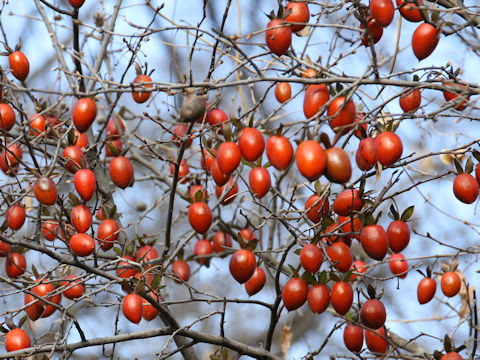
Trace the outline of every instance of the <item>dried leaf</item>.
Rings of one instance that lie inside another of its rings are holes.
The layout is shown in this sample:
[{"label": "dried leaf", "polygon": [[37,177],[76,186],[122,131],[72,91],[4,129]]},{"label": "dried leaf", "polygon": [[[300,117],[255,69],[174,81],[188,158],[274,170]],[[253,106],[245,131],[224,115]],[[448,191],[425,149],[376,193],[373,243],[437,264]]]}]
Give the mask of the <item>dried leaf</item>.
[{"label": "dried leaf", "polygon": [[293,335],[292,327],[288,325],[283,325],[281,329],[281,346],[282,352],[284,359],[288,359],[288,352],[290,348],[292,343]]}]

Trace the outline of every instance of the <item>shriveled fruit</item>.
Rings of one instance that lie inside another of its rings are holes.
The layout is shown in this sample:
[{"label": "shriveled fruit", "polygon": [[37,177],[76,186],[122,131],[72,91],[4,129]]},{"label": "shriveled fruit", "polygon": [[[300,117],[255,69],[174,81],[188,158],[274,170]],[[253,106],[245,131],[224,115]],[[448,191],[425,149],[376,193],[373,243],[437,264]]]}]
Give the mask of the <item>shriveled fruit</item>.
[{"label": "shriveled fruit", "polygon": [[379,225],[369,225],[363,227],[360,233],[360,240],[362,247],[369,257],[376,260],[382,260],[387,253],[388,249],[388,238],[386,233],[384,229]]},{"label": "shriveled fruit", "polygon": [[300,261],[304,269],[314,275],[319,269],[323,261],[323,255],[321,249],[316,245],[311,243],[305,245],[300,252]]},{"label": "shriveled fruit", "polygon": [[415,55],[420,61],[426,58],[433,53],[438,43],[439,39],[439,31],[432,25],[428,23],[421,23],[417,28],[413,34],[411,44],[412,42],[412,48]]},{"label": "shriveled fruit", "polygon": [[290,83],[286,82],[279,82],[275,87],[275,96],[278,102],[283,103],[290,99],[291,97],[291,88]]},{"label": "shriveled fruit", "polygon": [[332,263],[335,264],[335,268],[341,272],[348,272],[352,264],[353,260],[352,254],[349,247],[343,242],[336,242],[328,247],[327,253]]},{"label": "shriveled fruit", "polygon": [[29,62],[27,56],[23,52],[18,50],[10,54],[8,58],[9,62],[9,66],[11,70],[13,76],[20,81],[24,81],[29,73]]},{"label": "shriveled fruit", "polygon": [[377,299],[369,299],[361,306],[360,313],[360,318],[363,324],[368,327],[373,329],[377,329],[384,325],[386,318],[386,312],[385,307],[381,301]]},{"label": "shriveled fruit", "polygon": [[349,216],[352,211],[357,211],[361,210],[363,206],[363,202],[361,198],[358,190],[354,189],[347,189],[338,195],[335,199],[332,206],[332,210],[337,214],[343,216]]},{"label": "shriveled fruit", "polygon": [[264,150],[265,146],[265,142],[263,134],[257,129],[249,127],[250,128],[244,128],[238,140],[238,145],[242,155],[247,161],[253,162],[257,160],[262,154]]},{"label": "shriveled fruit", "polygon": [[425,278],[423,278],[419,283],[417,289],[417,297],[419,304],[423,304],[427,303],[432,300],[435,294],[437,286],[437,284],[435,280],[429,277]]},{"label": "shriveled fruit", "polygon": [[303,109],[305,116],[307,119],[311,118],[318,113],[318,116],[322,116],[323,112],[319,112],[322,107],[329,101],[330,95],[328,88],[323,84],[311,84],[307,89],[305,93],[304,100]]},{"label": "shriveled fruit", "polygon": [[338,281],[334,283],[331,289],[331,302],[333,307],[337,313],[341,315],[345,315],[350,309],[353,302],[353,290],[350,284],[346,282],[342,281]]},{"label": "shriveled fruit", "polygon": [[142,302],[142,298],[138,295],[133,293],[131,294],[127,294],[124,298],[122,302],[122,310],[125,317],[130,321],[137,324],[141,321],[142,317],[142,309],[143,307]]},{"label": "shriveled fruit", "polygon": [[195,260],[201,265],[207,265],[209,262],[209,258],[205,257],[206,256],[211,255],[213,251],[212,245],[209,240],[204,239],[200,239],[195,243],[194,250],[194,255],[200,257]]},{"label": "shriveled fruit", "polygon": [[307,301],[310,308],[312,312],[318,314],[324,312],[327,308],[330,302],[330,292],[328,288],[325,284],[315,284],[308,290],[307,297]]},{"label": "shriveled fruit", "polygon": [[268,192],[271,186],[271,178],[268,169],[261,167],[255,167],[250,171],[249,178],[249,184],[252,192],[256,198],[263,198]]},{"label": "shriveled fruit", "polygon": [[469,204],[473,203],[477,198],[479,194],[479,185],[475,178],[471,175],[467,173],[463,173],[458,175],[457,175],[454,181],[453,186],[453,192],[457,199],[464,203]]},{"label": "shriveled fruit", "polygon": [[282,291],[282,299],[286,309],[290,312],[299,308],[307,301],[308,289],[308,285],[306,281],[302,279],[298,278],[292,278],[287,281]]},{"label": "shriveled fruit", "polygon": [[297,23],[304,23],[302,24],[294,25],[290,27],[291,31],[296,33],[302,30],[306,26],[305,23],[308,23],[310,16],[309,9],[307,3],[303,2],[288,2],[285,8],[285,12],[290,11],[290,12],[285,19],[286,22]]},{"label": "shriveled fruit", "polygon": [[285,170],[290,164],[293,158],[293,148],[289,140],[284,136],[278,136],[276,135],[271,137],[267,140],[266,147],[266,154],[269,161],[277,170]]},{"label": "shriveled fruit", "polygon": [[382,165],[387,166],[393,165],[395,163],[400,159],[403,152],[403,145],[401,140],[399,136],[392,132],[387,131],[378,135],[375,139],[375,153],[378,160]]},{"label": "shriveled fruit", "polygon": [[326,164],[326,157],[325,152],[321,145],[317,141],[311,140],[306,140],[298,145],[295,155],[296,164],[298,169],[303,176],[309,180],[313,181],[319,178],[322,174],[325,168]]},{"label": "shriveled fruit", "polygon": [[95,119],[97,113],[97,109],[95,101],[89,98],[80,98],[75,104],[72,111],[72,117],[73,123],[75,127],[80,133],[84,133],[88,130]]},{"label": "shriveled fruit", "polygon": [[114,184],[120,188],[124,189],[132,184],[134,180],[134,168],[132,164],[129,159],[123,156],[118,156],[111,159],[109,165],[109,171],[110,177]]},{"label": "shriveled fruit", "polygon": [[460,291],[461,285],[461,280],[458,274],[455,272],[449,271],[451,272],[446,272],[442,275],[441,280],[441,288],[444,295],[448,297],[452,297],[456,295]]},{"label": "shriveled fruit", "polygon": [[259,267],[256,267],[254,274],[250,277],[250,279],[245,282],[245,288],[248,295],[251,296],[255,295],[257,293],[262,290],[266,282],[266,275],[263,269]]},{"label": "shriveled fruit", "polygon": [[104,219],[99,225],[97,232],[97,236],[99,244],[102,250],[106,251],[110,249],[114,246],[115,242],[118,238],[119,232],[119,226],[116,220],[112,219]]},{"label": "shriveled fruit", "polygon": [[72,251],[75,255],[83,257],[91,255],[95,249],[95,242],[93,238],[86,234],[82,233],[77,233],[70,237],[69,246]]},{"label": "shriveled fruit", "polygon": [[325,152],[326,158],[326,162],[325,175],[331,182],[340,183],[344,183],[350,180],[351,175],[352,171],[349,157],[345,151],[341,148],[335,147],[330,147]]},{"label": "shriveled fruit", "polygon": [[391,250],[395,253],[401,252],[406,248],[409,243],[410,239],[410,230],[407,223],[401,220],[395,220],[389,224],[387,230],[387,234],[389,246]]},{"label": "shriveled fruit", "polygon": [[364,334],[363,329],[361,326],[349,324],[344,329],[343,337],[344,343],[347,348],[348,349],[353,352],[360,352],[363,346],[364,338]]},{"label": "shriveled fruit", "polygon": [[254,273],[255,272],[256,264],[255,256],[253,252],[245,249],[240,249],[235,252],[232,256],[230,260],[229,266],[230,272],[236,281],[242,284],[249,280]]},{"label": "shriveled fruit", "polygon": [[314,194],[307,199],[305,206],[306,215],[311,221],[315,223],[319,223],[324,215],[328,213],[329,209],[329,201],[325,196],[321,197],[320,195]]},{"label": "shriveled fruit", "polygon": [[388,342],[384,339],[386,336],[385,328],[382,326],[381,328],[374,330],[365,330],[365,342],[369,350],[374,353],[385,353],[388,347]]},{"label": "shriveled fruit", "polygon": [[392,0],[370,0],[370,11],[373,17],[381,26],[386,27],[392,22],[394,16],[394,12],[395,8]]},{"label": "shriveled fruit", "polygon": [[265,33],[266,43],[271,52],[272,52],[278,56],[284,55],[288,50],[291,44],[292,36],[292,31],[290,27],[287,27],[286,23],[281,19],[272,19],[267,25],[267,29]]},{"label": "shriveled fruit", "polygon": [[132,96],[135,102],[139,103],[143,103],[147,101],[151,95],[151,91],[145,91],[145,90],[153,88],[153,84],[145,84],[141,85],[138,83],[151,83],[152,81],[151,77],[147,75],[143,74],[138,74],[135,78],[133,82],[133,86],[135,91],[132,92]]}]

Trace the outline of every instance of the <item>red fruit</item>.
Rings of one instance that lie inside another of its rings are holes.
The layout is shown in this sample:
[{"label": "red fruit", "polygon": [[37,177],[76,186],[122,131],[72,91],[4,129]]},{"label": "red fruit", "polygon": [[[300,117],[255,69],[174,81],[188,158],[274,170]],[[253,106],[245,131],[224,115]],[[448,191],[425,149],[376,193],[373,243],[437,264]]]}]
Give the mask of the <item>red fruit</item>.
[{"label": "red fruit", "polygon": [[325,175],[331,182],[338,183],[345,183],[350,179],[352,170],[349,157],[346,152],[342,149],[337,147],[330,147],[325,152],[326,158],[326,162]]},{"label": "red fruit", "polygon": [[13,230],[17,230],[21,228],[23,225],[25,221],[26,215],[25,207],[19,204],[14,204],[9,207],[9,208],[6,213],[5,217],[8,222],[8,224],[9,228]]},{"label": "red fruit", "polygon": [[[419,9],[417,5],[413,3],[407,3],[406,2],[406,0],[396,0],[396,5],[397,5],[401,15],[407,20],[411,22],[418,22],[423,21],[423,18]],[[423,4],[423,0],[417,0],[418,5],[422,6]],[[406,4],[402,6],[400,5],[404,4],[405,2]]]},{"label": "red fruit", "polygon": [[239,234],[243,240],[243,241],[247,243],[256,239],[256,237],[253,230],[248,228],[244,228],[239,231]]},{"label": "red fruit", "polygon": [[[323,242],[330,245],[330,244],[338,242],[342,242],[349,247],[350,247],[351,243],[351,237],[348,235],[343,236],[345,235],[340,236],[335,234],[339,233],[344,231],[343,230],[339,225],[339,223],[335,223],[328,226],[327,227],[324,232],[325,236],[321,238]],[[334,234],[336,235],[332,235],[332,233]]]},{"label": "red fruit", "polygon": [[245,249],[240,249],[235,252],[232,256],[230,260],[229,266],[230,272],[236,281],[242,284],[249,280],[255,272],[256,264],[255,256],[253,252]]},{"label": "red fruit", "polygon": [[443,274],[441,280],[441,288],[443,293],[448,297],[452,297],[456,295],[460,291],[461,285],[461,280],[459,276],[456,272],[451,272],[451,271]]},{"label": "red fruit", "polygon": [[211,126],[221,126],[222,123],[228,122],[229,118],[228,116],[223,110],[219,109],[213,109],[208,111],[207,116],[208,121]]},{"label": "red fruit", "polygon": [[[137,271],[136,270],[135,266],[125,261],[119,261],[118,264],[116,271],[117,276],[121,278],[129,278],[135,275]],[[128,260],[135,262],[135,258],[131,256],[122,256],[123,259]]]},{"label": "red fruit", "polygon": [[334,201],[332,206],[332,210],[337,214],[343,216],[349,216],[352,211],[357,211],[361,210],[363,206],[363,202],[359,194],[358,190],[354,189],[347,189],[338,195]]},{"label": "red fruit", "polygon": [[41,317],[44,312],[44,303],[32,295],[27,293],[25,293],[24,301],[25,305],[30,305],[25,308],[28,317],[33,321],[35,321]]},{"label": "red fruit", "polygon": [[[443,94],[446,101],[451,101],[457,98],[458,97],[465,98],[465,100],[458,102],[454,107],[454,109],[461,111],[465,109],[466,108],[468,104],[469,96],[468,97],[460,91],[461,92],[455,91],[452,92],[448,91],[443,91]],[[466,89],[466,85],[458,84],[450,82],[445,82],[444,85],[447,86],[454,86],[464,88]]]},{"label": "red fruit", "polygon": [[[44,299],[55,304],[59,304],[61,299],[61,294],[55,294],[56,290],[52,283],[45,283],[40,280],[36,280],[39,284],[32,288],[32,292],[43,299]],[[57,308],[51,305],[47,305],[45,302],[41,301],[40,303],[42,308],[46,309],[43,311],[42,318],[46,318],[55,312],[56,309]]]},{"label": "red fruit", "polygon": [[[188,263],[182,260],[177,260],[172,263],[172,271],[174,274],[174,278],[177,277],[185,282],[189,280],[190,274],[190,268],[188,264]],[[178,282],[180,281],[175,280]]]},{"label": "red fruit", "polygon": [[110,118],[105,129],[106,131],[107,139],[110,140],[115,140],[119,139],[121,135],[125,132],[125,127],[126,129],[125,123],[119,118],[114,117],[116,118]]},{"label": "red fruit", "polygon": [[107,141],[105,143],[105,149],[106,155],[107,157],[118,156],[121,152],[123,147],[123,143],[121,139],[115,139],[117,140]]},{"label": "red fruit", "polygon": [[327,308],[330,302],[330,292],[328,288],[325,284],[316,284],[311,287],[308,291],[307,298],[308,304],[312,312],[318,314],[324,312]]},{"label": "red fruit", "polygon": [[96,117],[97,111],[96,103],[92,99],[88,98],[80,98],[76,103],[73,108],[72,113],[73,124],[77,130],[81,133],[86,132],[90,127]]},{"label": "red fruit", "polygon": [[457,198],[459,200],[464,203],[469,204],[473,203],[477,198],[479,194],[479,185],[475,178],[471,175],[466,173],[461,174],[457,175],[454,181],[453,186],[453,190],[454,194]]},{"label": "red fruit", "polygon": [[414,89],[402,94],[399,98],[399,102],[400,106],[405,113],[412,113],[416,111],[420,107],[421,103],[421,93],[419,89]]},{"label": "red fruit", "polygon": [[[366,120],[364,114],[362,113],[357,112],[355,116],[353,128],[355,129],[354,131],[354,135],[361,140],[367,132],[367,123],[364,121]],[[363,132],[359,129],[363,128]]]},{"label": "red fruit", "polygon": [[31,341],[29,336],[24,330],[19,328],[11,329],[6,335],[5,340],[5,347],[7,352],[9,352],[23,349],[31,347]]},{"label": "red fruit", "polygon": [[368,138],[365,138],[360,141],[359,146],[357,152],[361,158],[367,165],[368,169],[361,169],[365,171],[370,169],[374,166],[377,161],[377,156],[375,150],[375,139],[371,137],[366,137]]},{"label": "red fruit", "polygon": [[11,106],[8,104],[4,103],[0,103],[0,129],[2,129],[6,131],[8,131],[12,128],[15,123],[15,113]]},{"label": "red fruit", "polygon": [[135,102],[139,103],[143,103],[147,101],[151,95],[151,91],[145,91],[145,90],[153,88],[153,84],[149,84],[139,85],[139,83],[151,83],[152,81],[151,77],[147,75],[143,74],[138,74],[135,78],[133,82],[133,86],[136,91],[132,92],[132,96]]},{"label": "red fruit", "polygon": [[[89,143],[87,134],[85,133],[81,133],[74,129],[75,138],[74,139],[74,145],[75,145],[81,148],[85,148]],[[48,120],[48,117],[47,118]]]},{"label": "red fruit", "polygon": [[[152,305],[151,305],[149,301],[143,298],[142,299],[142,307],[143,305],[142,313],[143,317],[146,321],[150,321],[154,319],[158,315],[159,311]],[[162,299],[161,295],[156,295],[152,290],[149,294],[152,298],[158,302],[162,300]]]},{"label": "red fruit", "polygon": [[266,147],[266,154],[269,161],[277,170],[283,170],[287,168],[291,162],[293,158],[293,148],[289,140],[284,136],[272,136],[267,140]]},{"label": "red fruit", "polygon": [[148,245],[144,245],[138,249],[136,254],[135,257],[137,261],[137,262],[141,262],[146,263],[153,260],[157,259],[159,256],[157,250],[152,246]]},{"label": "red fruit", "polygon": [[192,185],[189,189],[189,196],[193,203],[194,202],[196,201],[197,193],[201,192],[199,193],[202,194],[197,196],[201,196],[201,200],[207,200],[207,193],[205,189],[202,185]]},{"label": "red fruit", "polygon": [[235,171],[240,163],[242,154],[239,147],[236,143],[232,142],[225,142],[220,145],[217,151],[217,156],[218,166],[221,172],[229,175]]},{"label": "red fruit", "polygon": [[348,272],[353,262],[353,258],[349,247],[343,242],[336,242],[328,247],[327,253],[332,263],[335,264],[335,268],[341,272]]},{"label": "red fruit", "polygon": [[[189,166],[187,162],[183,159],[182,159],[179,166],[178,175],[179,183],[185,183],[186,180],[184,179],[188,176],[189,172]],[[173,177],[173,175],[175,170],[175,166],[174,163],[170,163],[170,172]]]},{"label": "red fruit", "polygon": [[287,82],[280,82],[276,84],[275,89],[275,96],[278,102],[283,103],[290,99],[291,97],[291,87],[289,83]]},{"label": "red fruit", "polygon": [[371,330],[365,330],[365,341],[369,350],[374,353],[385,353],[387,349],[388,345],[387,341],[383,339],[386,337],[384,326],[380,328],[373,331]]},{"label": "red fruit", "polygon": [[83,205],[77,205],[72,209],[71,214],[71,222],[77,231],[81,233],[85,233],[90,228],[92,220],[92,216],[91,212],[87,206]]},{"label": "red fruit", "polygon": [[82,233],[77,233],[70,237],[69,246],[73,253],[78,256],[83,257],[91,255],[95,249],[95,242],[92,237],[86,234]]},{"label": "red fruit", "polygon": [[354,280],[358,278],[358,275],[354,272],[361,274],[365,273],[367,271],[366,264],[364,261],[360,260],[355,260],[352,264],[351,269],[353,272],[351,276],[351,280]]},{"label": "red fruit", "polygon": [[316,194],[312,194],[308,199],[305,205],[305,209],[307,217],[314,223],[319,223],[321,220],[324,214],[328,214],[329,208],[329,202],[327,198]]},{"label": "red fruit", "polygon": [[218,165],[218,161],[216,157],[212,162],[211,167],[211,174],[213,179],[217,186],[222,186],[226,184],[230,178],[230,174],[224,174],[220,169]]},{"label": "red fruit", "polygon": [[332,287],[331,292],[331,302],[333,307],[337,313],[341,315],[345,315],[349,310],[353,302],[353,290],[350,284],[346,282],[340,281],[336,281]]},{"label": "red fruit", "polygon": [[42,234],[46,240],[53,241],[54,241],[58,233],[59,228],[58,226],[58,222],[54,220],[48,220],[43,222],[41,226],[41,230]]},{"label": "red fruit", "polygon": [[46,120],[44,116],[39,114],[35,114],[30,117],[29,126],[32,128],[29,133],[34,136],[38,136],[44,132],[45,130],[45,126]]},{"label": "red fruit", "polygon": [[346,98],[344,97],[338,97],[331,102],[328,108],[328,117],[334,117],[328,121],[330,126],[335,132],[343,131],[341,132],[344,133],[349,129],[337,129],[337,127],[341,127],[352,124],[354,121],[356,113],[355,105],[351,99],[345,104]]},{"label": "red fruit", "polygon": [[[342,224],[341,231],[344,233],[359,233],[361,228],[363,224],[359,217],[357,216],[353,217],[353,223],[351,217],[338,216],[338,224]],[[348,236],[354,238],[358,240],[360,239],[360,238],[359,234],[352,234]]]},{"label": "red fruit", "polygon": [[292,32],[291,28],[285,26],[285,22],[281,19],[272,19],[267,25],[267,29],[265,33],[267,45],[271,52],[272,52],[278,56],[284,55],[288,50],[291,44],[292,36]]},{"label": "red fruit", "polygon": [[308,285],[306,281],[302,279],[298,278],[292,278],[287,281],[284,287],[282,293],[282,297],[285,307],[288,311],[292,311],[297,309],[301,307],[307,300],[308,292]]},{"label": "red fruit", "polygon": [[133,293],[131,294],[127,294],[124,298],[122,304],[122,310],[125,317],[130,321],[137,324],[141,321],[142,317],[142,298],[138,295]]},{"label": "red fruit", "polygon": [[262,290],[266,282],[266,275],[263,269],[259,267],[256,267],[254,274],[251,276],[249,280],[245,282],[245,288],[249,296],[252,296]]},{"label": "red fruit", "polygon": [[253,194],[259,199],[264,197],[268,192],[271,186],[271,179],[269,171],[265,168],[261,167],[256,167],[251,170],[249,176],[249,182],[250,188]]},{"label": "red fruit", "polygon": [[388,250],[388,240],[387,235],[384,229],[379,225],[369,225],[363,227],[360,233],[360,240],[362,247],[369,257],[376,260],[382,260],[385,256]]},{"label": "red fruit", "polygon": [[66,162],[65,168],[72,173],[74,173],[80,169],[85,168],[86,163],[86,159],[84,154],[80,147],[72,145],[65,148],[63,152],[63,157]]},{"label": "red fruit", "polygon": [[428,278],[423,278],[419,283],[417,289],[417,297],[420,304],[424,304],[427,303],[432,300],[435,294],[437,286],[436,282],[434,279],[427,277]]},{"label": "red fruit", "polygon": [[95,175],[93,171],[88,169],[80,169],[75,173],[73,182],[77,192],[84,201],[90,200],[94,193],[96,188],[96,179]]},{"label": "red fruit", "polygon": [[[212,254],[213,250],[212,245],[209,241],[205,239],[201,239],[196,242],[194,248],[194,255],[197,256],[201,257]],[[196,260],[199,264],[203,265],[207,265],[209,261],[209,258],[200,258]]]},{"label": "red fruit", "polygon": [[61,282],[61,286],[66,288],[63,292],[63,295],[69,299],[76,299],[80,297],[84,294],[85,290],[85,286],[81,283],[81,279],[77,278],[79,277],[75,275],[70,275],[66,276],[64,281]]},{"label": "red fruit", "polygon": [[193,139],[191,133],[188,138],[185,138],[186,133],[188,129],[188,125],[186,124],[179,124],[174,127],[172,131],[173,132],[172,136],[172,140],[177,147],[180,147],[183,141],[187,142],[186,143],[185,147],[188,148],[191,146]]},{"label": "red fruit", "polygon": [[421,23],[417,28],[413,34],[412,39],[412,48],[415,55],[418,59],[420,61],[428,57],[435,49],[438,43],[439,39],[439,31],[432,25],[428,23]]},{"label": "red fruit", "polygon": [[84,4],[85,0],[68,0],[71,6],[75,8],[76,9],[78,9]]},{"label": "red fruit", "polygon": [[311,243],[305,245],[300,252],[300,261],[304,269],[311,274],[315,274],[319,269],[323,261],[323,257],[322,250],[316,245]]},{"label": "red fruit", "polygon": [[363,328],[357,325],[349,324],[345,327],[343,337],[344,343],[347,348],[348,349],[353,352],[360,352],[363,346],[364,336]]},{"label": "red fruit", "polygon": [[310,181],[313,181],[319,178],[322,174],[326,166],[326,157],[325,152],[322,147],[319,143],[313,140],[306,140],[299,144],[296,151],[295,158],[298,169],[302,175]]},{"label": "red fruit", "polygon": [[106,219],[101,222],[98,227],[97,234],[98,242],[102,250],[106,251],[110,249],[114,246],[115,242],[118,238],[119,228],[117,221],[113,219]]},{"label": "red fruit", "polygon": [[224,247],[232,247],[232,241],[230,235],[226,234],[222,231],[217,231],[213,237],[213,251],[217,253],[225,252],[226,248]]},{"label": "red fruit", "polygon": [[456,352],[449,352],[445,354],[439,359],[442,360],[465,360]]},{"label": "red fruit", "polygon": [[195,202],[190,205],[188,212],[188,218],[191,225],[194,230],[201,234],[206,233],[210,227],[213,217],[212,212],[209,206],[204,202]]},{"label": "red fruit", "polygon": [[370,11],[373,17],[381,26],[386,27],[392,22],[394,16],[394,12],[395,8],[392,0],[370,0]]},{"label": "red fruit", "polygon": [[33,187],[34,195],[38,202],[44,205],[49,206],[55,204],[58,196],[57,188],[55,182],[51,178],[47,177],[40,177],[35,180]]},{"label": "red fruit", "polygon": [[6,272],[8,277],[13,278],[17,278],[22,275],[23,275],[26,269],[26,260],[23,254],[14,252],[11,253],[6,256],[5,266]]},{"label": "red fruit", "polygon": [[9,254],[10,250],[10,245],[7,243],[0,240],[0,257],[5,257]]},{"label": "red fruit", "polygon": [[21,145],[18,142],[13,144],[9,144],[6,149],[2,150],[0,154],[0,166],[5,174],[9,175],[16,170],[23,156]]},{"label": "red fruit", "polygon": [[322,115],[324,111],[319,112],[322,107],[329,101],[330,95],[328,88],[323,84],[313,84],[308,87],[305,94],[304,99],[303,110],[306,118],[309,119],[316,115],[318,112],[318,116]]},{"label": "red fruit", "polygon": [[285,19],[286,22],[297,23],[304,23],[299,25],[294,25],[290,27],[291,32],[298,32],[305,28],[304,24],[308,23],[310,16],[308,5],[304,2],[289,2],[286,6],[284,12],[287,13],[290,9],[290,12]]},{"label": "red fruit", "polygon": [[211,171],[212,164],[214,159],[216,155],[216,149],[208,149],[210,150],[204,149],[203,151],[203,155],[201,159],[201,165],[204,170],[208,170],[206,171],[209,172]]},{"label": "red fruit", "polygon": [[231,203],[232,202],[233,202],[237,195],[238,191],[238,184],[239,183],[235,182],[232,187],[233,178],[229,178],[228,185],[225,185],[221,187],[216,186],[216,195],[218,199],[222,196],[225,186],[227,189],[231,187],[231,189],[226,195],[222,202],[222,205],[226,205]]},{"label": "red fruit", "polygon": [[118,156],[111,159],[109,166],[109,171],[111,179],[115,185],[123,189],[132,184],[134,179],[134,168],[132,164],[129,159],[123,156]]},{"label": "red fruit", "polygon": [[8,58],[9,62],[9,66],[11,70],[13,76],[20,81],[24,81],[29,73],[29,62],[25,54],[21,51],[16,51],[11,53]]},{"label": "red fruit", "polygon": [[257,160],[262,154],[264,150],[265,146],[265,142],[263,134],[257,129],[249,127],[250,128],[244,128],[238,140],[238,145],[242,155],[247,161],[253,162]]},{"label": "red fruit", "polygon": [[400,159],[403,152],[403,145],[401,140],[399,136],[395,133],[386,131],[378,135],[375,139],[375,153],[378,160],[382,165],[387,166],[393,165],[395,163]]},{"label": "red fruit", "polygon": [[363,324],[368,327],[373,329],[377,329],[384,325],[386,318],[386,312],[385,308],[383,304],[380,300],[376,299],[368,299],[362,306],[360,310],[360,318]]},{"label": "red fruit", "polygon": [[[369,36],[371,36],[374,44],[378,43],[380,40],[383,34],[383,27],[373,18],[368,18],[367,21],[367,28],[362,35],[361,39],[362,43],[365,47],[369,46],[370,42]],[[360,23],[360,28],[364,30],[365,27],[363,23]]]},{"label": "red fruit", "polygon": [[406,222],[399,220],[395,220],[388,226],[387,230],[387,234],[389,246],[391,250],[395,253],[401,252],[406,248],[409,243],[410,237],[410,231],[408,226]]}]

